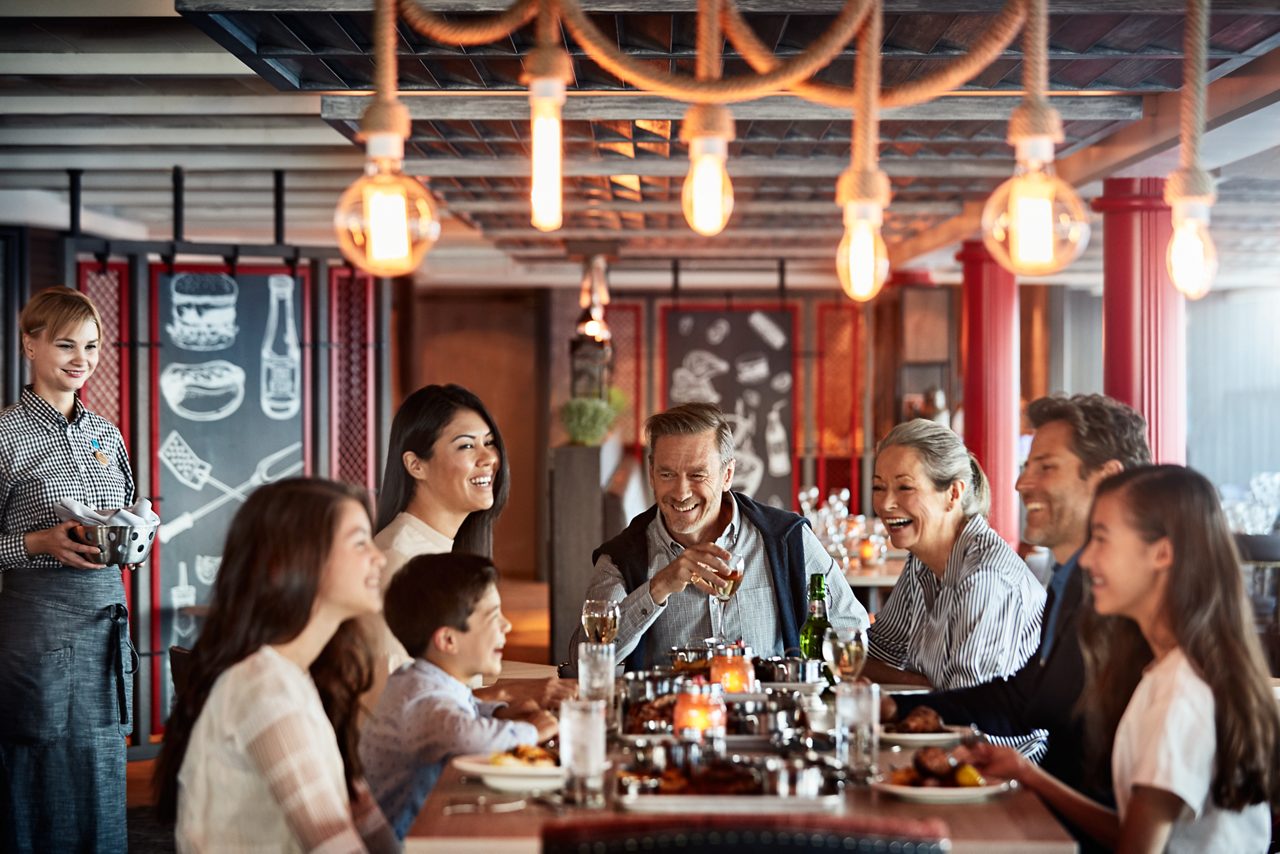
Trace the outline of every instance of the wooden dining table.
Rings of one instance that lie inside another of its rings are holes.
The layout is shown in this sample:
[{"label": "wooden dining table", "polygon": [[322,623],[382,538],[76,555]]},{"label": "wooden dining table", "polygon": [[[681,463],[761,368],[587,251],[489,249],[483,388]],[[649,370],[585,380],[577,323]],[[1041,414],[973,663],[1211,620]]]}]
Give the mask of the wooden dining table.
[{"label": "wooden dining table", "polygon": [[[841,806],[830,815],[941,819],[949,826],[953,854],[1071,854],[1078,851],[1077,843],[1034,794],[1021,788],[975,804],[926,805],[903,801],[867,788],[849,790]],[[481,794],[499,803],[522,797],[518,794],[495,792],[448,766],[406,836],[404,852],[426,854],[540,854],[540,834],[543,823],[556,818],[606,815],[627,816],[611,806],[595,811],[556,807],[527,798],[527,806],[515,812],[445,813],[447,804],[471,803]],[[884,752],[882,763],[905,764],[907,755]]]},{"label": "wooden dining table", "polygon": [[[1069,854],[1078,850],[1076,842],[1037,797],[1025,789],[1016,789],[979,803],[930,805],[908,802],[865,788],[852,788],[832,815],[854,816],[863,815],[916,819],[935,817],[948,823],[953,854]],[[448,765],[405,838],[405,851],[438,854],[539,854],[541,826],[549,820],[571,816],[624,815],[611,804],[601,812],[558,807],[527,798],[525,807],[515,812],[445,813],[449,804],[472,803],[482,794],[496,803],[521,798],[519,794],[496,792]],[[537,678],[554,674],[554,667],[509,661],[503,665],[503,678]],[[911,753],[886,748],[879,759],[882,768],[908,764]]]}]

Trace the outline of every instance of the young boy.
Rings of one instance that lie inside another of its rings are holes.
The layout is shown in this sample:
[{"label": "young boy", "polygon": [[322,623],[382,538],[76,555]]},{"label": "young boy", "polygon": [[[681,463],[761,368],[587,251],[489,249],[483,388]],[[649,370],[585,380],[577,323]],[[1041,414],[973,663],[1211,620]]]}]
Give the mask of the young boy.
[{"label": "young boy", "polygon": [[363,727],[359,751],[367,780],[389,824],[402,840],[440,775],[447,760],[456,755],[499,752],[549,739],[558,730],[555,717],[539,709],[514,711],[503,704],[478,702],[467,684],[474,676],[496,676],[501,671],[502,651],[511,623],[503,616],[496,584],[497,572],[488,559],[472,555],[447,553],[416,556],[397,573],[386,592],[384,614],[388,626],[414,660],[392,674],[375,710]]}]

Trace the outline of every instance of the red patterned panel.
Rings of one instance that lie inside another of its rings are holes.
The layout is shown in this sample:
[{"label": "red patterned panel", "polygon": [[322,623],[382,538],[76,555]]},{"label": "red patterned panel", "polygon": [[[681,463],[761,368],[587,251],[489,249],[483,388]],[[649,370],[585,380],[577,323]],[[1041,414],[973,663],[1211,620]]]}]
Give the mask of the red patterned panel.
[{"label": "red patterned panel", "polygon": [[127,264],[111,264],[104,268],[99,262],[83,262],[78,265],[78,288],[95,302],[103,321],[102,338],[99,361],[94,377],[82,393],[82,399],[87,407],[119,427],[127,442],[129,437],[128,412],[128,352],[126,348],[129,329],[129,305],[125,288],[128,272]]},{"label": "red patterned panel", "polygon": [[330,465],[332,478],[373,490],[376,479],[374,432],[375,392],[374,327],[374,283],[370,276],[356,274],[345,268],[332,268],[330,274],[330,407],[332,428]]}]

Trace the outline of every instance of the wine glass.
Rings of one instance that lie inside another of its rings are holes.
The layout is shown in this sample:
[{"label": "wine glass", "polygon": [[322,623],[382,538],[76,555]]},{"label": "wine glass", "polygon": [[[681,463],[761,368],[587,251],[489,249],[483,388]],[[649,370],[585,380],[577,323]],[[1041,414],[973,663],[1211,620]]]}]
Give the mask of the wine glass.
[{"label": "wine glass", "polygon": [[602,644],[614,643],[618,633],[620,618],[620,603],[608,600],[587,599],[582,606],[581,621],[587,637],[591,643]]},{"label": "wine glass", "polygon": [[868,655],[867,632],[864,627],[831,627],[825,632],[822,646],[824,658],[835,678],[841,682],[854,680],[861,674]]},{"label": "wine glass", "polygon": [[724,610],[733,595],[739,587],[745,571],[745,558],[737,555],[731,555],[726,561],[729,568],[728,575],[720,574],[721,579],[726,582],[724,589],[716,589],[709,597],[709,604],[712,620],[712,637],[717,644],[725,642],[723,635]]}]

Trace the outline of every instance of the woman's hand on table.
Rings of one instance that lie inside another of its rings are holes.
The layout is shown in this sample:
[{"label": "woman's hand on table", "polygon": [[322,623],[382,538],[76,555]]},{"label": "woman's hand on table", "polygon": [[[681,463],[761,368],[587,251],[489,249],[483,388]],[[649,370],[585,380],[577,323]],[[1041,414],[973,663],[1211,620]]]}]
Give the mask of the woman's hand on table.
[{"label": "woman's hand on table", "polygon": [[49,555],[64,565],[84,569],[96,569],[103,568],[105,564],[85,558],[87,554],[96,558],[100,557],[101,551],[97,546],[80,543],[71,538],[70,531],[79,524],[74,521],[67,521],[46,529],[26,533],[24,537],[24,546],[29,555]]}]

